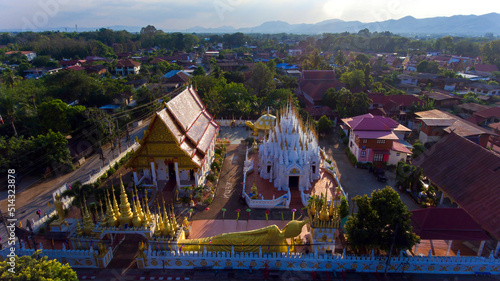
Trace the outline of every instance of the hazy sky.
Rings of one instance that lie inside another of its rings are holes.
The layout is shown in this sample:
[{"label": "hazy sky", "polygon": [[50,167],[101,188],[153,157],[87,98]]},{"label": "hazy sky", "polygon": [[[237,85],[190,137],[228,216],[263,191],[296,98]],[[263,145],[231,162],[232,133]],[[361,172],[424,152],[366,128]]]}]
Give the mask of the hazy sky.
[{"label": "hazy sky", "polygon": [[0,29],[22,28],[24,29],[62,27],[72,27],[76,24],[80,27],[107,27],[115,25],[134,26],[145,26],[150,24],[163,29],[184,29],[199,25],[205,27],[216,27],[228,25],[235,27],[249,27],[259,25],[265,21],[280,20],[290,23],[314,23],[329,19],[356,20],[363,22],[383,21],[389,19],[398,19],[409,15],[419,18],[439,16],[464,15],[474,14],[479,15],[493,12],[500,13],[500,1],[494,0],[456,1],[442,0],[312,0],[155,0],[13,0],[0,0]]}]

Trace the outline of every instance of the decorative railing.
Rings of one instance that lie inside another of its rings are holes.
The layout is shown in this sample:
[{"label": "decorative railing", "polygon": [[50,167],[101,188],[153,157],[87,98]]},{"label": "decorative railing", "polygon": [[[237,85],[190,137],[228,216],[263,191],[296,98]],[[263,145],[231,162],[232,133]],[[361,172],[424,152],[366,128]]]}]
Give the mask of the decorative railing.
[{"label": "decorative railing", "polygon": [[227,127],[231,126],[232,121],[235,121],[235,126],[238,127],[242,127],[246,126],[245,123],[247,121],[252,121],[250,120],[245,120],[237,119],[239,120],[225,119],[217,119],[216,121],[219,125],[223,127]]},{"label": "decorative railing", "polygon": [[288,193],[275,199],[273,194],[273,199],[253,199],[245,192],[245,188],[248,174],[253,171],[254,167],[254,160],[249,160],[248,155],[252,148],[248,148],[246,151],[243,172],[244,170],[243,187],[242,195],[245,200],[247,204],[250,208],[288,208],[290,203],[291,194],[289,190]]},{"label": "decorative railing", "polygon": [[405,257],[403,254],[390,258],[383,256],[354,256],[343,254],[323,254],[313,253],[309,254],[295,253],[264,253],[262,248],[258,253],[235,252],[233,247],[232,252],[209,252],[206,245],[201,252],[183,252],[147,251],[146,256],[146,261],[142,258],[137,259],[138,267],[154,269],[162,268],[169,269],[193,269],[199,267],[215,269],[262,269],[266,268],[275,270],[298,271],[334,271],[338,272],[349,270],[360,272],[380,272],[386,270],[390,273],[451,274],[500,274],[500,261],[491,254],[489,258],[481,257],[464,257],[458,256],[454,257],[428,256]]},{"label": "decorative railing", "polygon": [[[64,264],[68,263],[73,268],[105,268],[109,263],[113,257],[113,252],[111,248],[108,248],[106,254],[100,257],[98,251],[93,249],[92,247],[88,250],[67,250],[63,243],[63,249],[44,249],[40,243],[39,250],[42,250],[40,256],[46,256],[50,259],[55,259]],[[15,253],[16,256],[31,256],[35,253],[36,249],[16,248]],[[10,248],[0,250],[0,259],[7,259],[9,254],[11,254]]]}]

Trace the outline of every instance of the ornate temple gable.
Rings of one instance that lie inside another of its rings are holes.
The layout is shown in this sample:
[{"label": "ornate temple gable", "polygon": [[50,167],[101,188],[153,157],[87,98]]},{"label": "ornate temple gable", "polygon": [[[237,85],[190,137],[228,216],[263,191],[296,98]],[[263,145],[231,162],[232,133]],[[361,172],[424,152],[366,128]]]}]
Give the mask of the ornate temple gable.
[{"label": "ornate temple gable", "polygon": [[146,168],[150,167],[151,159],[160,158],[166,161],[173,161],[176,157],[179,162],[179,167],[185,169],[199,168],[201,165],[190,159],[195,153],[195,149],[189,141],[181,143],[180,147],[177,141],[179,136],[174,136],[174,133],[168,128],[164,119],[161,115],[166,116],[165,109],[155,114],[155,115],[143,138],[140,142],[141,146],[134,154],[127,166],[137,168]]},{"label": "ornate temple gable", "polygon": [[133,167],[148,167],[151,157],[169,158],[179,158],[179,167],[188,169],[202,166],[211,144],[216,136],[219,129],[213,118],[206,110],[195,90],[191,87],[189,87],[173,99],[165,104],[165,108],[156,113],[141,143],[141,147],[135,154],[128,166]]}]

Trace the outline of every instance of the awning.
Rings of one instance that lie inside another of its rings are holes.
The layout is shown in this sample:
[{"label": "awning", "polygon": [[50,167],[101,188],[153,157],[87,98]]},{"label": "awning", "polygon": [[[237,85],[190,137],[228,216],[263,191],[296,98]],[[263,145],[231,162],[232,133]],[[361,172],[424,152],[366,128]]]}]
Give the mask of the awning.
[{"label": "awning", "polygon": [[388,150],[373,150],[374,154],[377,154],[390,155],[390,151]]}]

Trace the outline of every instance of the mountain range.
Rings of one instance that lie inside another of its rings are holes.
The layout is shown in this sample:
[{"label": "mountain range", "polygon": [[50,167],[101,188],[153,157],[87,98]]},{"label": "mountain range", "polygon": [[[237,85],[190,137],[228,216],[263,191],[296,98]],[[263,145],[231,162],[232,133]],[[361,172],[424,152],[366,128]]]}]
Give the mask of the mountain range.
[{"label": "mountain range", "polygon": [[[360,21],[345,21],[337,19],[333,19],[320,22],[313,24],[292,24],[282,21],[271,21],[265,22],[258,26],[242,28],[235,28],[231,26],[223,26],[215,28],[209,28],[197,26],[181,30],[162,29],[166,32],[207,33],[232,33],[236,32],[251,33],[283,33],[306,34],[338,33],[347,32],[354,33],[366,28],[373,32],[380,32],[389,31],[393,33],[410,36],[413,35],[450,35],[473,36],[482,36],[488,33],[495,35],[500,35],[500,14],[496,13],[490,13],[482,15],[458,15],[447,17],[436,17],[419,19],[409,16],[396,20],[389,20],[376,22],[364,23]],[[132,26],[116,26],[105,27],[115,30],[126,30],[130,32],[139,32],[142,27]],[[59,27],[57,28],[49,28],[36,31],[55,30],[73,32],[75,27]],[[99,28],[79,27],[77,31],[93,31]],[[22,30],[4,30],[0,29],[0,32],[18,32]],[[157,27],[159,30],[163,27]]]},{"label": "mountain range", "polygon": [[240,28],[237,29],[230,26],[224,26],[217,28],[206,28],[198,26],[187,29],[186,32],[207,33],[231,33],[235,32],[252,33],[283,33],[306,34],[336,33],[349,32],[353,33],[366,28],[373,32],[380,32],[389,31],[396,34],[409,35],[443,34],[472,36],[483,35],[490,33],[500,36],[500,14],[496,13],[481,15],[457,15],[449,17],[438,17],[419,19],[409,16],[396,20],[389,20],[377,22],[364,23],[359,21],[345,21],[336,19],[328,20],[312,24],[291,24],[281,21],[270,21],[254,27]]}]

